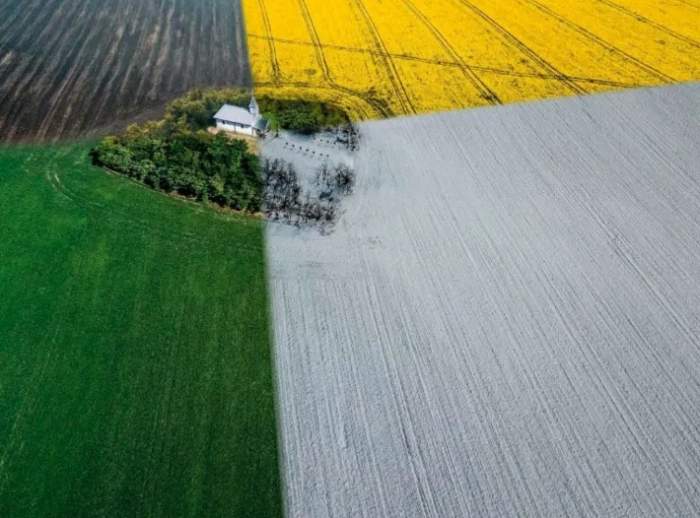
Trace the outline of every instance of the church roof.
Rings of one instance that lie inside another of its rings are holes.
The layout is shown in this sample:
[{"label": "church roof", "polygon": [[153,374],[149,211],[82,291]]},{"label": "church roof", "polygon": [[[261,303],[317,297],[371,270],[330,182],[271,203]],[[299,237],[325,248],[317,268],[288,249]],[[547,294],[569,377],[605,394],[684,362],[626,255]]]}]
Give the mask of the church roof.
[{"label": "church roof", "polygon": [[263,118],[264,117],[259,117],[254,125],[255,128],[261,131],[265,131],[267,129],[268,123],[267,119]]},{"label": "church roof", "polygon": [[255,126],[259,119],[253,115],[247,110],[241,107],[227,104],[224,104],[214,116],[214,119],[223,121],[225,122],[248,126]]}]

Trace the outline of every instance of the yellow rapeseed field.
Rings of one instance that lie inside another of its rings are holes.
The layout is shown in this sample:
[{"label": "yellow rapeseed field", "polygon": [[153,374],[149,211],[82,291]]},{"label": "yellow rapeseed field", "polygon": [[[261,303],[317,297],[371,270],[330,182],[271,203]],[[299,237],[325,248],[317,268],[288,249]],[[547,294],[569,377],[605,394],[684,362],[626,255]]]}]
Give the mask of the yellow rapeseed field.
[{"label": "yellow rapeseed field", "polygon": [[248,42],[256,89],[261,93],[290,97],[318,98],[341,104],[359,119],[504,103],[700,79],[700,0],[591,0],[583,2],[560,0],[243,0]]}]

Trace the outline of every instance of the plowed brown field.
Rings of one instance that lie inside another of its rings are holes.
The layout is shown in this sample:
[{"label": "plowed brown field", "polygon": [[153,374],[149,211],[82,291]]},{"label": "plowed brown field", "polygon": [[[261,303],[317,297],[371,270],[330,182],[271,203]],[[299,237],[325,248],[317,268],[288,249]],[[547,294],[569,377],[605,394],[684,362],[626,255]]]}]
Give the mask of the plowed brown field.
[{"label": "plowed brown field", "polygon": [[250,83],[240,2],[227,0],[28,0],[0,0],[0,141],[77,136],[102,128],[118,127],[137,116],[152,114],[174,97],[195,86]]}]

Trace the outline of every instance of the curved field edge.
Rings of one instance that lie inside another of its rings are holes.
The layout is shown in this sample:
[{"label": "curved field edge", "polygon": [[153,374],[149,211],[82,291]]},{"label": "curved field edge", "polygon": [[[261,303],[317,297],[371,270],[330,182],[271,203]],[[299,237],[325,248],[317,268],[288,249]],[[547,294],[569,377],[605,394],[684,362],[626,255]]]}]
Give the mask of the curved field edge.
[{"label": "curved field edge", "polygon": [[89,143],[46,147],[24,146],[0,148],[0,243],[0,381],[0,514],[13,517],[34,516],[281,516],[281,505],[262,222],[219,213],[163,196],[88,165]]}]

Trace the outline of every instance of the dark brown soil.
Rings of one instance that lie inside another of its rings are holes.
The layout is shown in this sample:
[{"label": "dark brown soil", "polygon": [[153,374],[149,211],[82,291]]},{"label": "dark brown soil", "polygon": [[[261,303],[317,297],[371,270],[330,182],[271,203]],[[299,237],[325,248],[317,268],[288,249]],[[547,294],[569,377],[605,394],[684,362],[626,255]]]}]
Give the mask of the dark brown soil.
[{"label": "dark brown soil", "polygon": [[129,122],[158,114],[169,100],[196,86],[250,85],[250,74],[240,1],[231,0],[0,0],[0,142],[31,140],[52,140],[98,134],[118,129]]}]

